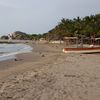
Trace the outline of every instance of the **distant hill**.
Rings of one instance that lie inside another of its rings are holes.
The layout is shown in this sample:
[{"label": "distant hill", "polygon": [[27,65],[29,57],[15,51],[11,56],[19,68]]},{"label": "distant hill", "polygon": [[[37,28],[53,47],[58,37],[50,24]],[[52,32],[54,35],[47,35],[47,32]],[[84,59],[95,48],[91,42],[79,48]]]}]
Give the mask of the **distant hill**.
[{"label": "distant hill", "polygon": [[16,32],[10,34],[10,37],[13,39],[24,40],[22,39],[26,40],[30,38],[30,35],[26,33],[20,31],[16,31]]}]

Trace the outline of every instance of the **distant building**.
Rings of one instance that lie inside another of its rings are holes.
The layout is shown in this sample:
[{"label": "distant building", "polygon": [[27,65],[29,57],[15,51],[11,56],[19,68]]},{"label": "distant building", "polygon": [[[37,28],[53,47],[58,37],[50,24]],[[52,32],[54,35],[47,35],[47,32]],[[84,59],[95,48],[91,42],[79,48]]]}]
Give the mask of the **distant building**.
[{"label": "distant building", "polygon": [[9,41],[10,40],[12,40],[12,34],[8,34]]}]

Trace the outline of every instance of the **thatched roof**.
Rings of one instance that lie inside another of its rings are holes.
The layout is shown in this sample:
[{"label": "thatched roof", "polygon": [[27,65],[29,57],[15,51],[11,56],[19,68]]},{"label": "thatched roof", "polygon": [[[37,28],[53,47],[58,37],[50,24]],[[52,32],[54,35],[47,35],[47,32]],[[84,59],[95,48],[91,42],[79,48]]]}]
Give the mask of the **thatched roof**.
[{"label": "thatched roof", "polygon": [[65,40],[75,40],[79,38],[76,37],[64,37]]}]

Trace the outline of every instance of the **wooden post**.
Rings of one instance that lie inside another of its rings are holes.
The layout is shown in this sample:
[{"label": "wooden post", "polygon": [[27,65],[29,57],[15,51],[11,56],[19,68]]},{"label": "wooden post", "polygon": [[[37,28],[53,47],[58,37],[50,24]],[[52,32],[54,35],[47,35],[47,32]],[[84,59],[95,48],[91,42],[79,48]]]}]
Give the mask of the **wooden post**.
[{"label": "wooden post", "polygon": [[76,41],[77,49],[78,47],[78,39],[77,37]]},{"label": "wooden post", "polygon": [[83,36],[81,34],[81,46],[83,49]]}]

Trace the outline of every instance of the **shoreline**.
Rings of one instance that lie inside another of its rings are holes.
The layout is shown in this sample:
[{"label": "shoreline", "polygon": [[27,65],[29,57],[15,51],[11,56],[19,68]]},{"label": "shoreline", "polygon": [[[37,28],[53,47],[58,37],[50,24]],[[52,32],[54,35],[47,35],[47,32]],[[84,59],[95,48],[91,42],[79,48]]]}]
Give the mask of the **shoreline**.
[{"label": "shoreline", "polygon": [[[56,46],[57,45],[48,44],[40,44],[42,43],[38,44],[37,43],[35,44],[34,44],[30,43],[32,44],[28,43],[26,44],[29,45],[33,47],[33,48],[32,52],[24,53],[17,54],[15,55],[16,57],[17,58],[2,61],[0,61],[0,72],[2,73],[3,71],[12,70],[12,69],[15,70],[17,66],[22,66],[22,68],[25,64],[35,62],[40,62],[42,58],[43,60],[44,57],[42,56],[48,55],[48,51],[50,53],[51,52],[52,53],[50,50],[43,50],[45,49],[44,47],[42,51],[41,45],[42,46],[45,47],[45,45],[49,46],[48,45],[52,47],[52,49],[54,49],[53,53],[54,51],[55,54],[56,49],[55,51]],[[0,79],[2,79],[2,76],[8,76],[5,74],[1,74],[0,75],[1,76]],[[45,48],[47,49],[49,49],[49,48]],[[56,44],[58,45],[60,44]],[[55,48],[53,48],[54,46]]]},{"label": "shoreline", "polygon": [[64,45],[52,44],[31,44],[34,48],[32,52],[30,53],[25,54],[17,55],[18,59],[18,61],[13,61],[3,62],[3,66],[6,65],[10,68],[0,69],[0,99],[3,100],[67,100],[99,100],[100,98],[100,72],[100,65],[99,67],[100,61],[100,56],[99,56],[92,54],[66,54],[62,52],[62,47],[63,49]]},{"label": "shoreline", "polygon": [[[0,45],[1,48],[0,49],[1,50],[0,55],[1,53],[0,58],[0,62],[14,59],[16,60],[16,55],[18,55],[26,53],[32,52],[33,48],[29,45],[24,43],[22,44],[23,43],[19,44],[14,44],[16,45],[10,44],[11,45],[7,44]],[[7,49],[8,49],[8,50],[7,51]],[[3,51],[4,51],[4,52],[3,53]]]}]

